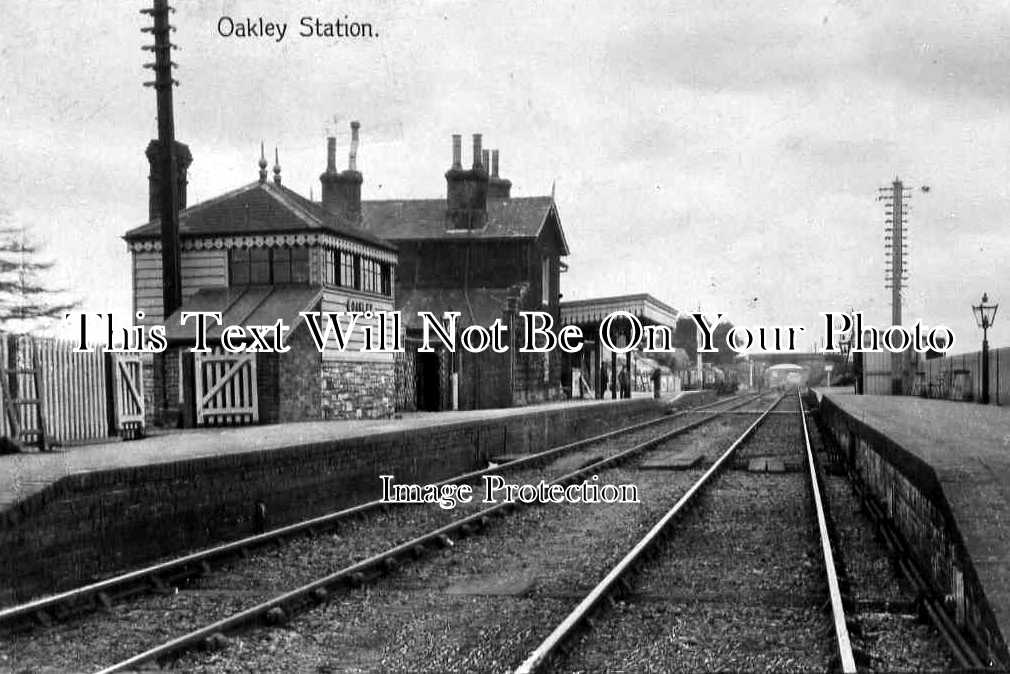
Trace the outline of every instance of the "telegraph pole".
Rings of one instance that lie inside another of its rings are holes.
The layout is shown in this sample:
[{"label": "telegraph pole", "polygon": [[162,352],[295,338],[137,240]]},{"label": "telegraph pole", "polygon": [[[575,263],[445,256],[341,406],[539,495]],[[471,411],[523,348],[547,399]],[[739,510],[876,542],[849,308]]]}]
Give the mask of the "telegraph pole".
[{"label": "telegraph pole", "polygon": [[[885,269],[885,288],[891,289],[892,325],[898,326],[902,325],[902,291],[907,285],[907,245],[906,241],[907,229],[907,204],[909,191],[897,176],[889,188],[880,188],[878,199],[885,201],[885,251],[889,253],[888,268]],[[904,354],[894,353],[891,357],[891,366],[892,394],[898,395],[903,393]]]},{"label": "telegraph pole", "polygon": [[[144,45],[142,49],[154,52],[154,62],[144,65],[154,71],[154,80],[143,84],[155,88],[157,100],[158,139],[149,145],[148,154],[152,167],[151,181],[157,184],[160,201],[158,212],[161,226],[161,239],[163,290],[163,318],[167,319],[182,303],[181,272],[179,230],[180,190],[179,180],[180,166],[175,137],[173,102],[173,87],[179,84],[172,76],[172,69],[178,65],[171,61],[171,51],[176,48],[170,41],[170,32],[176,29],[169,24],[169,13],[175,10],[168,5],[168,0],[153,0],[152,8],[139,10],[144,14],[151,15],[154,25],[142,28],[142,32],[153,33],[155,45]],[[155,165],[159,169],[155,176]]]}]

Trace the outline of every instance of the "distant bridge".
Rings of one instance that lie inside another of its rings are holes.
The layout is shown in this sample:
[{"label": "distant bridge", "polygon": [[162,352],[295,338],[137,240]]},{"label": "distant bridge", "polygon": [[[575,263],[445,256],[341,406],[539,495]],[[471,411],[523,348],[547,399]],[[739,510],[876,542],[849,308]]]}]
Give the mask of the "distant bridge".
[{"label": "distant bridge", "polygon": [[762,370],[768,367],[785,364],[792,364],[807,368],[809,372],[809,381],[816,382],[825,377],[825,365],[833,364],[836,372],[841,358],[840,354],[788,352],[777,352],[775,353],[758,353],[750,355],[750,360],[757,364],[763,365]]}]

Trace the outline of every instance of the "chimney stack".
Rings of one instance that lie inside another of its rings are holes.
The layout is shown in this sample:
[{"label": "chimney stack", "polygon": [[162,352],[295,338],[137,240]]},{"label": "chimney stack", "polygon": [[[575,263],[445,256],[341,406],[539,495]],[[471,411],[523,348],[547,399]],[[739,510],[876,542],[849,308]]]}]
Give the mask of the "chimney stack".
[{"label": "chimney stack", "polygon": [[360,123],[357,121],[352,121],[350,126],[352,135],[349,156],[349,162],[348,167],[349,171],[357,171],[356,162],[359,140],[359,135]]},{"label": "chimney stack", "polygon": [[499,178],[499,149],[494,149],[491,153],[491,174],[489,178],[488,191],[488,198],[501,199],[506,199],[510,198],[511,181]]},{"label": "chimney stack", "polygon": [[326,174],[336,174],[336,138],[330,135],[327,139],[327,161]]},{"label": "chimney stack", "polygon": [[481,164],[482,146],[482,134],[473,134],[473,169],[478,170],[482,168]]},{"label": "chimney stack", "polygon": [[467,171],[463,169],[461,163],[461,136],[455,133],[452,138],[453,144],[453,165],[445,174],[447,185],[447,229],[480,229],[486,225],[486,205],[488,193],[488,175],[482,164],[482,134],[473,134],[473,167]]},{"label": "chimney stack", "polygon": [[334,216],[348,220],[353,224],[360,222],[361,210],[361,185],[363,181],[362,174],[356,170],[356,159],[359,139],[358,134],[360,123],[354,120],[351,124],[351,139],[348,169],[342,172],[336,172],[336,139],[330,136],[327,141],[327,170],[320,175],[321,187],[321,202],[325,211]]},{"label": "chimney stack", "polygon": [[453,134],[452,139],[453,160],[451,170],[462,170],[461,159],[461,134]]}]

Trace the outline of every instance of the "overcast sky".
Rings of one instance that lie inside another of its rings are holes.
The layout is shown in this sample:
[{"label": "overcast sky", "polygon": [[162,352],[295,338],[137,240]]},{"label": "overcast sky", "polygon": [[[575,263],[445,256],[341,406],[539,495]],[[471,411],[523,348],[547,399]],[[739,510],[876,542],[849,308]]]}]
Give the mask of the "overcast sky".
[{"label": "overcast sky", "polygon": [[[1010,127],[1010,7],[1004,2],[914,2],[774,2],[408,2],[229,1],[192,3],[179,0],[173,18],[180,85],[175,91],[177,137],[192,149],[190,204],[255,180],[260,141],[278,146],[285,184],[318,200],[327,126],[337,123],[339,156],[346,156],[348,120],[363,123],[359,161],[365,198],[443,197],[453,132],[464,134],[464,158],[469,161],[469,133],[482,132],[486,147],[502,149],[502,174],[513,181],[513,196],[550,194],[552,183],[571,252],[562,285],[565,300],[645,291],[676,307],[721,311],[737,324],[798,324],[819,335],[819,311],[861,309],[877,324],[889,324],[891,296],[884,288],[884,214],[876,191],[899,175],[913,189],[910,217],[910,276],[904,319],[953,327],[963,352],[981,341],[969,308],[984,291],[1008,304],[991,335],[994,346],[1010,344],[1010,285],[1007,281]],[[89,311],[130,312],[130,263],[121,234],[146,220],[148,167],[143,150],[156,133],[154,92],[140,85],[147,79],[143,3],[4,0],[1,11],[0,174],[5,178],[0,203],[12,223],[29,225],[58,264],[54,282],[73,289]],[[366,41],[298,37],[300,17],[344,18],[372,23],[379,37]],[[286,39],[221,37],[217,30],[221,16],[289,23]]]}]

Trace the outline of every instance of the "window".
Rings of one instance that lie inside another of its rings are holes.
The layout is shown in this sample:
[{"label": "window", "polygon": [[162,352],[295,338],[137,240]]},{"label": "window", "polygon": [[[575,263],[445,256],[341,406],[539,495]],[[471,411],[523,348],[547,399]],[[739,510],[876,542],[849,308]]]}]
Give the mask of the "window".
[{"label": "window", "polygon": [[392,296],[392,265],[348,252],[331,250],[323,250],[323,278],[325,283],[351,289],[388,296]]},{"label": "window", "polygon": [[302,245],[298,247],[268,248],[237,248],[229,250],[229,268],[230,286],[249,285],[295,283],[307,283],[309,279],[308,249]]},{"label": "window", "polygon": [[392,266],[389,264],[381,264],[381,284],[380,293],[386,296],[392,296]]},{"label": "window", "polygon": [[339,285],[343,287],[352,288],[359,288],[356,278],[357,262],[356,256],[350,253],[344,252],[340,252],[340,262]]},{"label": "window", "polygon": [[378,293],[381,292],[381,265],[378,261],[363,258],[361,261],[361,290],[368,292]]},{"label": "window", "polygon": [[249,263],[249,249],[232,249],[229,254],[230,285],[248,285],[250,276]]},{"label": "window", "polygon": [[285,247],[272,249],[272,271],[274,284],[291,283],[307,283],[309,279],[308,249],[302,245],[297,247]]},{"label": "window", "polygon": [[336,255],[334,250],[330,249],[323,249],[323,277],[324,283],[331,285],[336,285]]},{"label": "window", "polygon": [[264,248],[253,248],[249,250],[249,284],[270,284],[270,249]]},{"label": "window", "polygon": [[274,283],[289,283],[291,279],[291,252],[289,248],[281,248],[273,251],[272,270]]},{"label": "window", "polygon": [[541,295],[540,299],[542,304],[546,305],[550,305],[550,258],[540,258],[540,281]]}]

